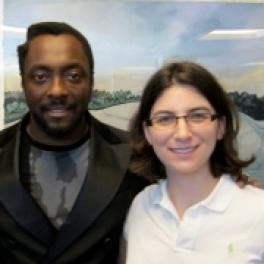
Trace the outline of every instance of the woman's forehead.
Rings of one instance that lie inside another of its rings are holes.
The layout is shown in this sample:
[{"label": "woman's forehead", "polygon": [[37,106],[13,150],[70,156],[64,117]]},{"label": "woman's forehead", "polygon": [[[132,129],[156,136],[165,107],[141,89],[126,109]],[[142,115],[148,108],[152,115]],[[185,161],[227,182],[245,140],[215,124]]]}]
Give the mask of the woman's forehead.
[{"label": "woman's forehead", "polygon": [[163,92],[157,99],[154,103],[152,107],[151,112],[155,111],[168,110],[175,112],[189,111],[190,109],[197,108],[204,108],[213,109],[210,103],[204,95],[202,95],[198,89],[190,85],[174,84],[163,91]]}]

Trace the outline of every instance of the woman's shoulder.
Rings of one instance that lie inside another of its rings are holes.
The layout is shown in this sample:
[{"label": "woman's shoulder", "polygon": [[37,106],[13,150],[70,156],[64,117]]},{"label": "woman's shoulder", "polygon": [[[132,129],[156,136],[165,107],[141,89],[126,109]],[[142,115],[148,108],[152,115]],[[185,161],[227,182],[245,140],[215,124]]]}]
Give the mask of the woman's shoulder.
[{"label": "woman's shoulder", "polygon": [[157,183],[155,183],[145,187],[142,191],[137,194],[132,203],[132,207],[135,209],[136,208],[143,208],[141,209],[148,207],[148,208],[151,207],[160,201],[163,195],[163,190],[162,190],[164,183],[165,185],[165,180],[162,180]]},{"label": "woman's shoulder", "polygon": [[246,199],[259,200],[264,200],[264,190],[261,186],[257,186],[253,184],[245,184],[247,185],[242,184],[242,185],[234,181],[234,179],[228,174],[223,175],[224,179],[225,177],[225,182],[229,182],[229,186],[234,186],[231,188],[233,188],[237,189],[239,194]]},{"label": "woman's shoulder", "polygon": [[264,216],[264,191],[263,189],[259,187],[259,188],[250,184],[245,185],[241,186],[242,185],[236,182],[235,182],[234,178],[227,174],[223,176],[222,185],[225,185],[224,192],[221,193],[226,197],[230,196],[230,208],[231,208],[237,212],[241,212],[246,211],[251,214],[253,215],[257,215],[259,214]]},{"label": "woman's shoulder", "polygon": [[264,189],[249,184],[243,187],[238,187],[239,189],[239,200],[245,209],[250,210],[257,211],[264,216]]},{"label": "woman's shoulder", "polygon": [[140,192],[139,192],[135,198],[136,201],[140,201],[148,199],[152,199],[151,200],[155,197],[161,195],[161,188],[162,182],[158,182],[160,183],[154,183],[147,186]]},{"label": "woman's shoulder", "polygon": [[260,185],[259,187],[249,184],[247,184],[247,185],[241,188],[241,191],[242,189],[244,195],[246,195],[250,197],[252,197],[252,199],[264,199],[264,190]]},{"label": "woman's shoulder", "polygon": [[133,200],[128,212],[125,224],[124,231],[125,236],[126,238],[132,226],[134,227],[142,224],[142,218],[145,218],[153,208],[153,197],[154,197],[159,194],[160,184],[151,184],[137,194]]}]

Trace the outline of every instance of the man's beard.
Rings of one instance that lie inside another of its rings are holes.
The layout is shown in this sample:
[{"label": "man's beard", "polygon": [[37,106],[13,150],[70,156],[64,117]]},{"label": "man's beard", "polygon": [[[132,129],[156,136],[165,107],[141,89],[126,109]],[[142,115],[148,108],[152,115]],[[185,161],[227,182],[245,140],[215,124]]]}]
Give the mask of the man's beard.
[{"label": "man's beard", "polygon": [[49,124],[41,114],[35,112],[31,112],[31,114],[38,126],[42,129],[45,134],[54,139],[61,139],[66,138],[71,135],[74,130],[81,124],[82,119],[83,119],[85,114],[81,113],[77,115],[78,117],[72,120],[72,122],[67,125],[61,124],[58,122],[57,124],[49,125]]}]

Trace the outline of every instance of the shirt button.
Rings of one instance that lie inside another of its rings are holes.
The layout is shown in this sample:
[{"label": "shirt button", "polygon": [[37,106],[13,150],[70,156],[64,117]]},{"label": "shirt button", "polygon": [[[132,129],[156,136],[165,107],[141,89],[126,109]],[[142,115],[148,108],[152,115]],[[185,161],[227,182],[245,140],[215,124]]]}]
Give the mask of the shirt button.
[{"label": "shirt button", "polygon": [[108,237],[104,239],[104,243],[108,243],[112,240],[110,239],[112,238]]}]

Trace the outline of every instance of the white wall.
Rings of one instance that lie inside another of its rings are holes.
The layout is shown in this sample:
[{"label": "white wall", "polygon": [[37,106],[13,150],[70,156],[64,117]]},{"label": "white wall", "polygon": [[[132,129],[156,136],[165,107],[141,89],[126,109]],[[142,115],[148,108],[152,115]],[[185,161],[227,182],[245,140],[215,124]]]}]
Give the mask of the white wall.
[{"label": "white wall", "polygon": [[[3,63],[4,59],[3,48],[3,31],[0,27],[0,128],[1,130],[4,126],[4,74]],[[4,0],[0,0],[0,26],[2,25],[3,25],[3,21],[4,17],[3,15],[4,11],[3,4]]]},{"label": "white wall", "polygon": [[[4,80],[3,75],[4,77],[3,70],[3,31],[0,27],[0,129],[2,129],[4,125]],[[0,25],[3,25],[3,1],[5,0],[0,0]]]}]

